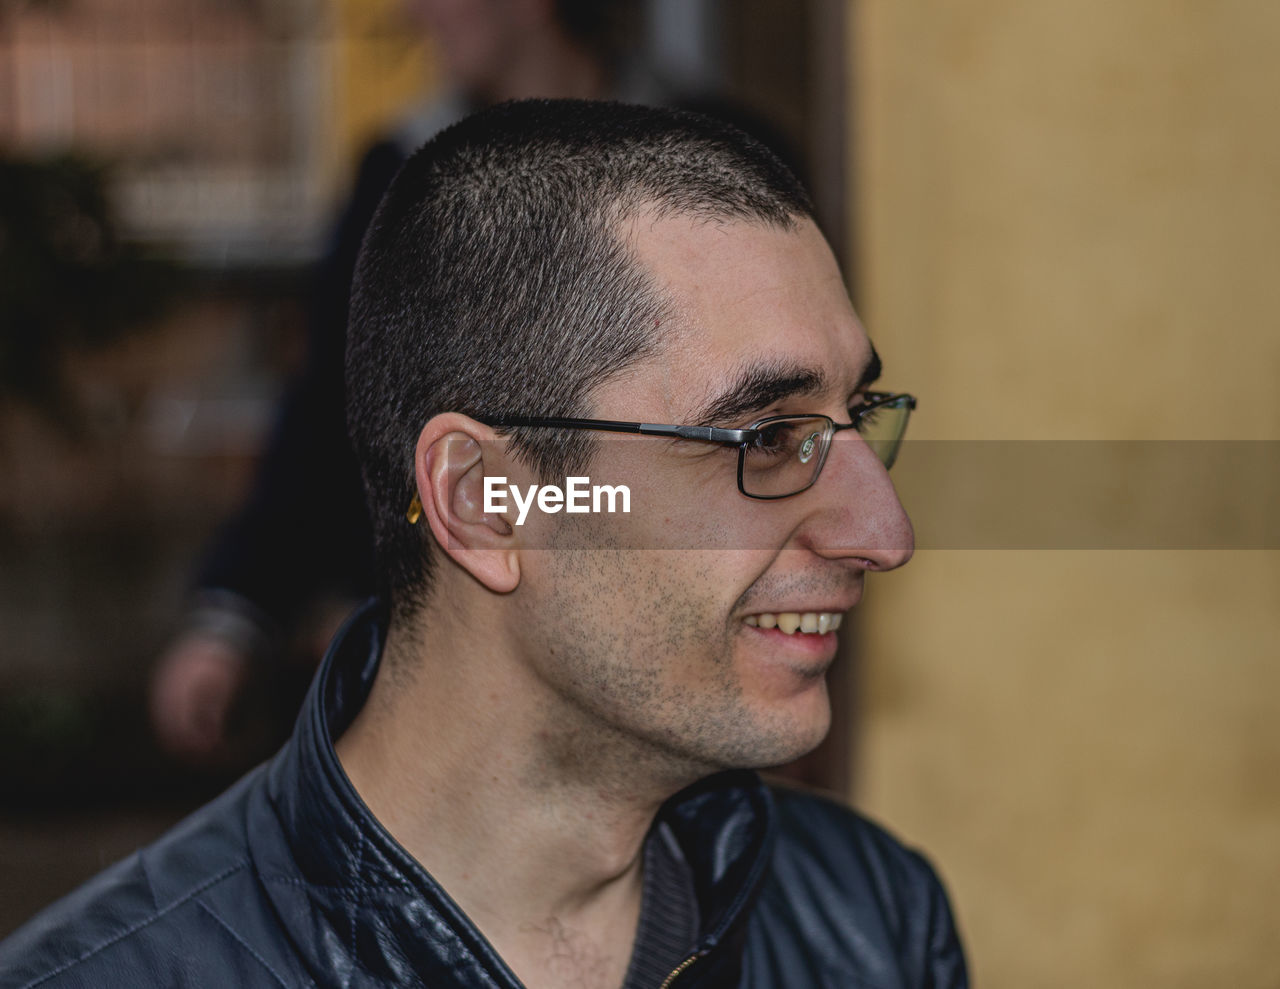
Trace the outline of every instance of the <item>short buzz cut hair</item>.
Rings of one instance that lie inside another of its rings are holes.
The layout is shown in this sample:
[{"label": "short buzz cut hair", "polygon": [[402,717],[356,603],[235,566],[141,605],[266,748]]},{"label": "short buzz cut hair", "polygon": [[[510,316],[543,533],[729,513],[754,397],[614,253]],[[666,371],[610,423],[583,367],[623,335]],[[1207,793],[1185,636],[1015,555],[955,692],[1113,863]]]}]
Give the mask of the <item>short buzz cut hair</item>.
[{"label": "short buzz cut hair", "polygon": [[[432,572],[432,539],[428,526],[409,526],[404,514],[416,491],[413,465],[417,438],[428,419],[447,411],[482,419],[498,415],[581,416],[589,413],[592,394],[606,379],[657,353],[666,313],[665,296],[625,242],[624,223],[642,211],[722,221],[742,220],[791,229],[814,212],[799,180],[766,147],[724,122],[691,113],[604,102],[533,100],[503,104],[477,114],[444,131],[408,160],[385,195],[363,244],[353,283],[346,365],[348,426],[362,474],[374,530],[379,590],[395,619],[411,618],[426,598]],[[592,451],[589,434],[532,429],[510,431],[518,454],[546,480],[579,471]]]}]

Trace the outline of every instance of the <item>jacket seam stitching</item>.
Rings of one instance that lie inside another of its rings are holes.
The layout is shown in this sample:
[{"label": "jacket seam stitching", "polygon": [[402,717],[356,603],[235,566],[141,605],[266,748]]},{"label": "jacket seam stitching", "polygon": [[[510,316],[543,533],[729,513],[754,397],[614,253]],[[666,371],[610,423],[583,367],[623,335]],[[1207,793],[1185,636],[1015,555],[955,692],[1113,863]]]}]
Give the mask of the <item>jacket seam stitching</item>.
[{"label": "jacket seam stitching", "polygon": [[359,840],[353,872],[357,879],[356,898],[354,908],[351,913],[351,925],[350,956],[354,966],[358,966],[357,945],[359,914],[365,888],[365,884],[360,877],[360,871],[363,864],[366,838],[363,832],[358,832]]},{"label": "jacket seam stitching", "polygon": [[[346,884],[325,884],[312,882],[285,875],[262,875],[258,877],[264,882],[274,884],[285,884],[323,891],[346,892],[359,894],[363,891],[367,892],[370,888],[369,884],[362,882]],[[378,885],[378,890],[393,890],[413,894],[420,892],[408,883],[387,881]]]},{"label": "jacket seam stitching", "polygon": [[231,927],[229,923],[203,901],[197,899],[196,904],[206,912],[230,934],[234,940],[238,943],[273,976],[284,989],[288,989],[288,984],[272,966],[249,944],[247,940]]},{"label": "jacket seam stitching", "polygon": [[89,950],[78,957],[24,984],[20,989],[30,989],[47,981],[80,964],[117,943],[131,936],[225,879],[247,867],[249,863],[246,859],[230,867],[205,882],[174,902],[143,920],[139,921],[105,942]]}]

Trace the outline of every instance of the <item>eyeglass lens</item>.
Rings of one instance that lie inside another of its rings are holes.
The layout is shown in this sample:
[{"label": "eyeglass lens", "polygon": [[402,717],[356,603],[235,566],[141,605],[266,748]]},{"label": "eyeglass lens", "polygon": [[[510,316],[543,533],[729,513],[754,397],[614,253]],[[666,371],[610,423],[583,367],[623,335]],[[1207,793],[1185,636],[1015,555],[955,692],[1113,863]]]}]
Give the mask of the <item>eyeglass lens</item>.
[{"label": "eyeglass lens", "polygon": [[900,451],[911,410],[910,398],[900,396],[893,400],[877,406],[864,414],[857,430],[887,470],[892,468]]},{"label": "eyeglass lens", "polygon": [[[756,442],[743,446],[740,456],[742,490],[753,497],[778,498],[803,491],[815,481],[826,459],[835,430],[832,421],[825,417],[796,417],[772,420],[763,424]],[[909,403],[905,401],[886,403],[864,413],[858,425],[858,433],[887,468],[891,467],[897,456],[910,412]]]}]

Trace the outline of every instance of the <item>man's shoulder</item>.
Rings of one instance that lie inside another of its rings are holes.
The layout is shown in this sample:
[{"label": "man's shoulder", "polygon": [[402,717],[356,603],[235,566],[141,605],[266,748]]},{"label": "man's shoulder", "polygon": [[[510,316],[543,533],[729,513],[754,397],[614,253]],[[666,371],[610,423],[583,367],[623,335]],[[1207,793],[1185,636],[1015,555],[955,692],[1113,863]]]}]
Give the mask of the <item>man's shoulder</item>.
[{"label": "man's shoulder", "polygon": [[837,876],[844,885],[855,876],[879,889],[879,896],[887,900],[899,897],[918,886],[936,884],[938,880],[932,866],[921,853],[907,846],[883,827],[837,800],[820,792],[787,786],[773,786],[772,791],[778,818],[778,835],[774,859],[801,872]]},{"label": "man's shoulder", "polygon": [[769,873],[756,913],[761,941],[775,957],[790,959],[786,963],[821,967],[815,978],[843,977],[843,984],[966,986],[962,954],[945,891],[929,860],[862,815],[821,794],[777,786],[773,792],[779,824]]},{"label": "man's shoulder", "polygon": [[[256,772],[186,819],[154,843],[115,864],[33,918],[0,945],[0,989],[85,986],[293,985],[239,932],[267,909],[251,867],[245,833],[245,801],[258,776]],[[210,971],[211,958],[230,971]]]}]

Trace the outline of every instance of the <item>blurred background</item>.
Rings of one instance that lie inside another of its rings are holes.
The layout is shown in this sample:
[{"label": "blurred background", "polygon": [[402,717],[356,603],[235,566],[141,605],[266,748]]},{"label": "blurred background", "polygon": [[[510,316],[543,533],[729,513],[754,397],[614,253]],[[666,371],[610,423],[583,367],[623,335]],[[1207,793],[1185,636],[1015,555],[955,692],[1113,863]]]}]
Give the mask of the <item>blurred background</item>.
[{"label": "blurred background", "polygon": [[[0,936],[92,873],[156,835],[276,744],[339,606],[318,598],[294,624],[289,646],[232,713],[229,751],[192,764],[157,747],[145,700],[152,669],[184,623],[199,562],[220,524],[245,501],[284,386],[307,360],[315,277],[368,146],[447,101],[460,82],[459,57],[415,4],[382,0],[0,0]],[[911,0],[634,0],[610,51],[646,81],[629,89],[730,106],[764,127],[805,173],[893,386],[921,396],[912,438],[948,444],[1161,442],[1186,461],[1167,497],[1189,484],[1212,492],[1275,482],[1280,435],[1280,134],[1273,109],[1280,82],[1280,7],[1257,0],[935,4]],[[807,772],[930,853],[948,881],[980,986],[1276,987],[1280,956],[1273,933],[1280,877],[1280,554],[1272,538],[1058,541],[949,538],[937,528],[955,488],[911,466],[908,448],[897,479],[923,546],[908,569],[872,583],[837,684],[843,716],[827,750]],[[1259,473],[1222,478],[1212,454],[1225,441],[1243,442]],[[988,448],[977,490],[1001,491],[1007,479]],[[1135,493],[1138,514],[1160,511],[1158,484]],[[450,0],[443,8],[499,7],[519,0]]]}]

